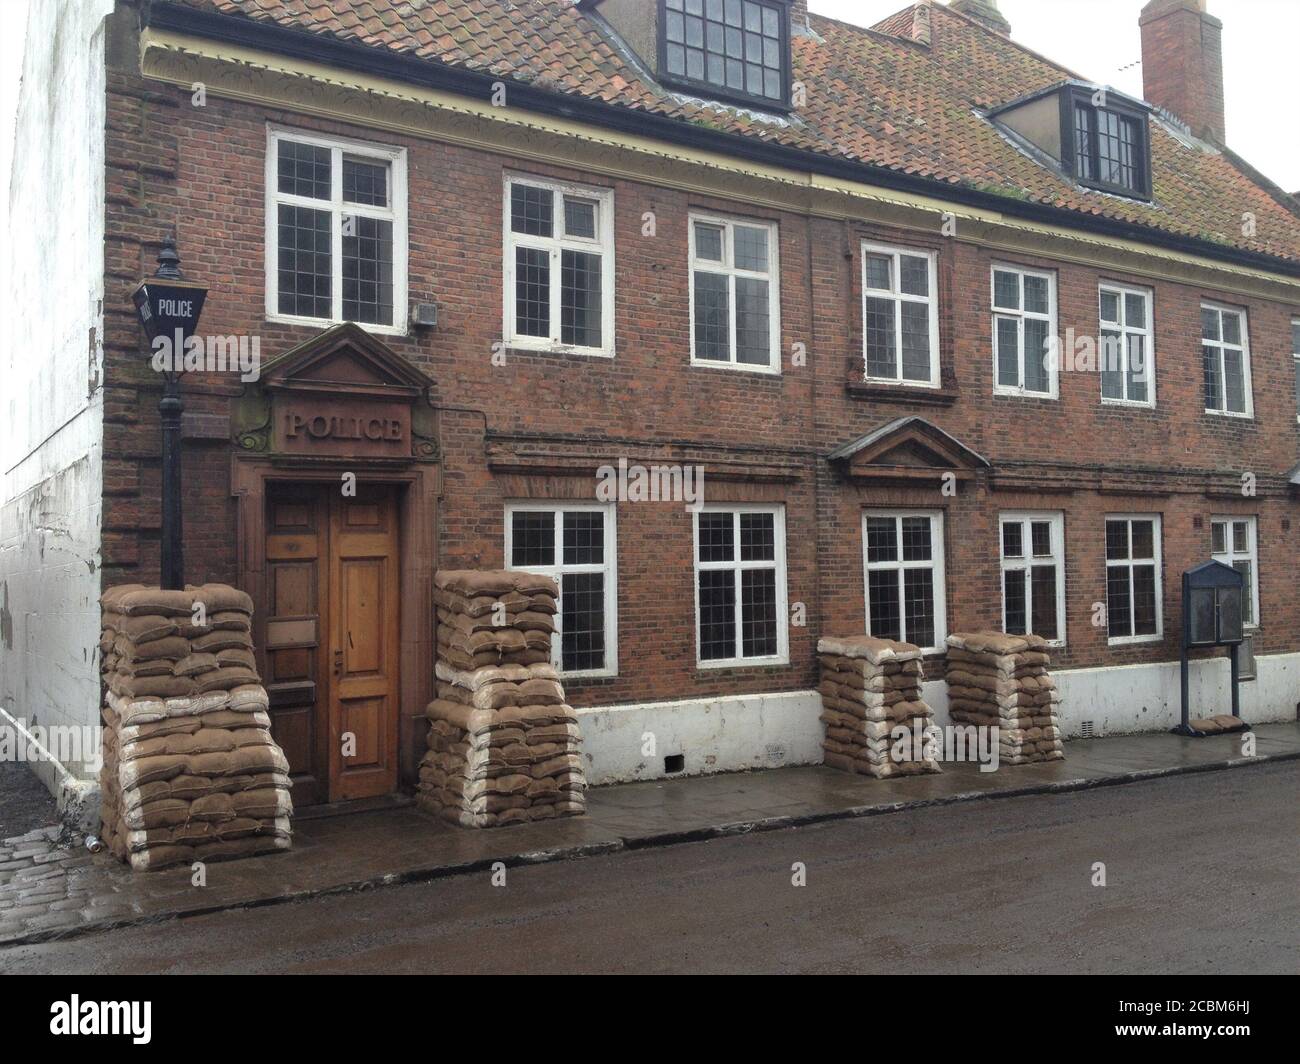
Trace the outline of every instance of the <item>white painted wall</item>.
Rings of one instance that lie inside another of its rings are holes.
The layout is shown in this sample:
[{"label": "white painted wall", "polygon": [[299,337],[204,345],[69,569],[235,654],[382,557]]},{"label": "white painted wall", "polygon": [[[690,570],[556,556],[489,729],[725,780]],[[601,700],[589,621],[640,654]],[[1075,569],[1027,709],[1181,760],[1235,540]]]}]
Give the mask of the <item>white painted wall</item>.
[{"label": "white painted wall", "polygon": [[[29,0],[21,86],[16,109],[5,239],[0,254],[0,408],[5,420],[0,449],[0,706],[29,725],[95,725],[98,721],[99,686],[97,662],[103,419],[101,338],[104,269],[105,123],[104,19],[113,9],[113,0]],[[47,764],[39,773],[57,794],[57,777]],[[73,774],[88,776],[85,764],[71,764]]]},{"label": "white painted wall", "polygon": [[[1058,709],[1064,737],[1079,737],[1083,721],[1092,720],[1094,736],[1167,730],[1180,722],[1180,663],[1175,661],[1156,664],[1071,670],[1053,673],[1063,700]],[[1240,684],[1242,718],[1249,723],[1295,721],[1300,700],[1300,653],[1256,656],[1257,679]],[[1231,712],[1230,665],[1227,657],[1191,661],[1189,673],[1190,718]]]},{"label": "white painted wall", "polygon": [[[793,692],[578,709],[588,781],[590,785],[822,763],[821,697],[814,691]],[[1072,670],[1052,673],[1061,692],[1060,723],[1065,737],[1079,737],[1084,720],[1092,720],[1096,736],[1168,730],[1178,723],[1180,711],[1179,664],[1167,663]],[[1296,703],[1300,701],[1300,653],[1257,657],[1258,680],[1241,684],[1242,716],[1249,724],[1296,720]],[[1190,673],[1191,717],[1231,712],[1227,658],[1193,662]],[[926,681],[921,692],[939,727],[950,724],[946,682]],[[669,774],[663,761],[669,755],[684,755],[683,771]],[[644,754],[647,736],[654,736],[654,755]]]},{"label": "white painted wall", "polygon": [[[821,698],[815,691],[795,692],[578,709],[588,783],[592,785],[665,778],[665,757],[683,755],[684,771],[671,775],[698,775],[822,762]],[[643,753],[648,736],[654,736],[653,756]]]}]

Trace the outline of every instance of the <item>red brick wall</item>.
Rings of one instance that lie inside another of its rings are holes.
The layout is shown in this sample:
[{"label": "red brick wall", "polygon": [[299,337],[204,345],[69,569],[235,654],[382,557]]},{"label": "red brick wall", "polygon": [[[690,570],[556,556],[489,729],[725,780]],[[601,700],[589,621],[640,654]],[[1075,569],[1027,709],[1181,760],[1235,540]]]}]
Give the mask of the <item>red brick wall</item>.
[{"label": "red brick wall", "polygon": [[[592,497],[591,479],[494,475],[485,461],[485,435],[533,434],[634,463],[686,445],[796,467],[792,480],[706,481],[707,498],[785,502],[790,602],[807,605],[809,627],[791,631],[791,667],[716,671],[695,668],[691,517],[679,504],[622,504],[618,512],[619,678],[570,684],[575,703],[594,704],[806,688],[814,683],[814,635],[864,628],[861,515],[864,505],[921,505],[947,509],[948,631],[998,625],[1000,610],[996,514],[1017,507],[1066,511],[1069,646],[1062,664],[1089,665],[1167,660],[1174,655],[1178,573],[1208,554],[1209,527],[1193,530],[1192,518],[1227,511],[1259,514],[1264,651],[1300,649],[1300,610],[1289,585],[1300,534],[1279,479],[1297,458],[1288,307],[1249,301],[1256,420],[1231,420],[1203,414],[1199,342],[1199,299],[1241,300],[1172,283],[1155,283],[1158,406],[1154,411],[1103,408],[1096,374],[1063,373],[1059,401],[993,397],[988,252],[976,245],[770,211],[634,182],[615,181],[617,287],[615,360],[510,352],[505,367],[492,366],[492,344],[501,336],[501,181],[507,168],[610,185],[598,177],[454,146],[397,137],[209,97],[206,108],[191,108],[188,93],[149,86],[116,72],[110,88],[104,561],[106,582],[157,577],[158,489],[157,381],[148,369],[128,294],[141,275],[152,272],[159,237],[175,224],[186,274],[210,284],[204,332],[257,334],[267,361],[313,332],[264,321],[264,153],[268,121],[398,145],[408,149],[410,300],[440,303],[438,328],[384,341],[431,376],[441,414],[445,493],[440,512],[439,564],[446,568],[502,565],[504,502],[522,496]],[[783,377],[689,366],[687,214],[693,208],[775,220],[780,228]],[[843,385],[861,364],[860,240],[865,237],[939,250],[943,383],[956,399],[936,405],[850,395]],[[1017,461],[1067,464],[1080,490],[1064,493],[993,491],[983,474],[950,500],[934,489],[849,486],[819,455],[908,413],[928,418],[998,466]],[[1092,603],[1105,598],[1104,512],[1164,512],[1165,645],[1111,649],[1089,622]],[[186,556],[189,579],[237,581],[236,528],[227,442],[190,440],[185,457]],[[1060,329],[1096,334],[1098,272],[1090,267],[1016,258],[1058,272]],[[1110,470],[1131,466],[1170,470],[1174,495],[1102,495],[1087,487]],[[186,410],[225,414],[239,383],[196,377],[185,382]],[[1259,500],[1211,500],[1205,492],[1250,468],[1261,476]],[[788,354],[796,341],[808,345],[809,365],[791,368]],[[640,235],[646,210],[659,219],[655,239]]]}]

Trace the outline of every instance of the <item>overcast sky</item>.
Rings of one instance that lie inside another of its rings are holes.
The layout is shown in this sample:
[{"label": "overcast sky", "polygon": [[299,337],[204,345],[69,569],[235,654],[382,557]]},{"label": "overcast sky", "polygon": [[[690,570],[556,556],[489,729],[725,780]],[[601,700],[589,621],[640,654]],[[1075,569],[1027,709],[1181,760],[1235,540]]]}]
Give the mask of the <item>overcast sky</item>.
[{"label": "overcast sky", "polygon": [[[1208,10],[1223,21],[1227,142],[1232,149],[1289,192],[1300,190],[1300,0],[1209,0]],[[1147,0],[998,0],[998,7],[1012,26],[1012,39],[1087,78],[1143,99],[1139,15]],[[809,0],[812,12],[867,27],[907,6],[906,0]]]}]

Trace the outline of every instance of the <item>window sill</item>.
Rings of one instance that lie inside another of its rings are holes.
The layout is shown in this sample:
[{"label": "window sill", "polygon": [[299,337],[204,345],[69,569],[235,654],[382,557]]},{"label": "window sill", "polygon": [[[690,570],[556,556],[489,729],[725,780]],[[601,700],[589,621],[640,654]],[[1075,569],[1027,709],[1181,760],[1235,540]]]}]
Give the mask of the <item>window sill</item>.
[{"label": "window sill", "polygon": [[525,338],[516,338],[502,340],[507,353],[554,355],[583,358],[614,359],[616,352],[612,350],[595,349],[545,341],[534,342]]},{"label": "window sill", "polygon": [[1253,412],[1238,412],[1222,410],[1211,410],[1207,409],[1205,412],[1206,416],[1229,418],[1240,420],[1254,420]]},{"label": "window sill", "polygon": [[1163,643],[1164,638],[1163,634],[1149,635],[1108,638],[1108,646],[1113,647]]},{"label": "window sill", "polygon": [[1114,407],[1131,410],[1145,410],[1154,411],[1156,408],[1156,402],[1146,402],[1130,400],[1111,399],[1102,397],[1100,404],[1105,407]]},{"label": "window sill", "polygon": [[742,363],[706,360],[702,360],[691,357],[690,364],[692,368],[703,368],[778,378],[782,376],[782,370],[778,367],[767,367]]},{"label": "window sill", "polygon": [[[321,329],[328,329],[346,323],[346,319],[314,318],[268,313],[264,320],[269,323]],[[371,334],[404,337],[409,335],[408,324],[404,322],[397,326],[360,322],[353,322],[360,328]]]},{"label": "window sill", "polygon": [[790,663],[788,656],[784,657],[772,657],[749,659],[726,659],[715,661],[697,661],[697,671],[712,671],[726,669],[755,668],[753,667],[768,668],[788,667]]},{"label": "window sill", "polygon": [[845,382],[846,393],[853,398],[884,400],[932,405],[951,405],[957,401],[959,394],[957,390],[921,383],[899,383],[893,384],[880,381],[852,379]]},{"label": "window sill", "polygon": [[995,387],[993,392],[994,398],[1003,398],[1022,399],[1051,402],[1059,402],[1059,393],[1052,392],[1046,393]]}]

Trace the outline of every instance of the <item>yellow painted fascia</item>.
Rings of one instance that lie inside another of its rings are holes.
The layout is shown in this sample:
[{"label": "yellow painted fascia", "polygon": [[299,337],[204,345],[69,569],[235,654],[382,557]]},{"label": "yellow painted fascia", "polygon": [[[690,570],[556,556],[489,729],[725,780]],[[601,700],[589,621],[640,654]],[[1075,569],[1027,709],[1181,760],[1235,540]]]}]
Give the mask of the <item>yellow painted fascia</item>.
[{"label": "yellow painted fascia", "polygon": [[738,159],[723,152],[710,152],[481,101],[459,95],[179,33],[148,28],[141,32],[141,71],[147,78],[186,87],[202,82],[207,93],[229,99],[509,155],[512,160],[528,160],[750,204],[757,207],[850,222],[886,225],[934,237],[948,220],[955,226],[954,238],[1005,255],[1025,255],[1204,287],[1219,293],[1274,300],[1300,307],[1300,279],[1117,237],[1065,229],[932,197]]}]

